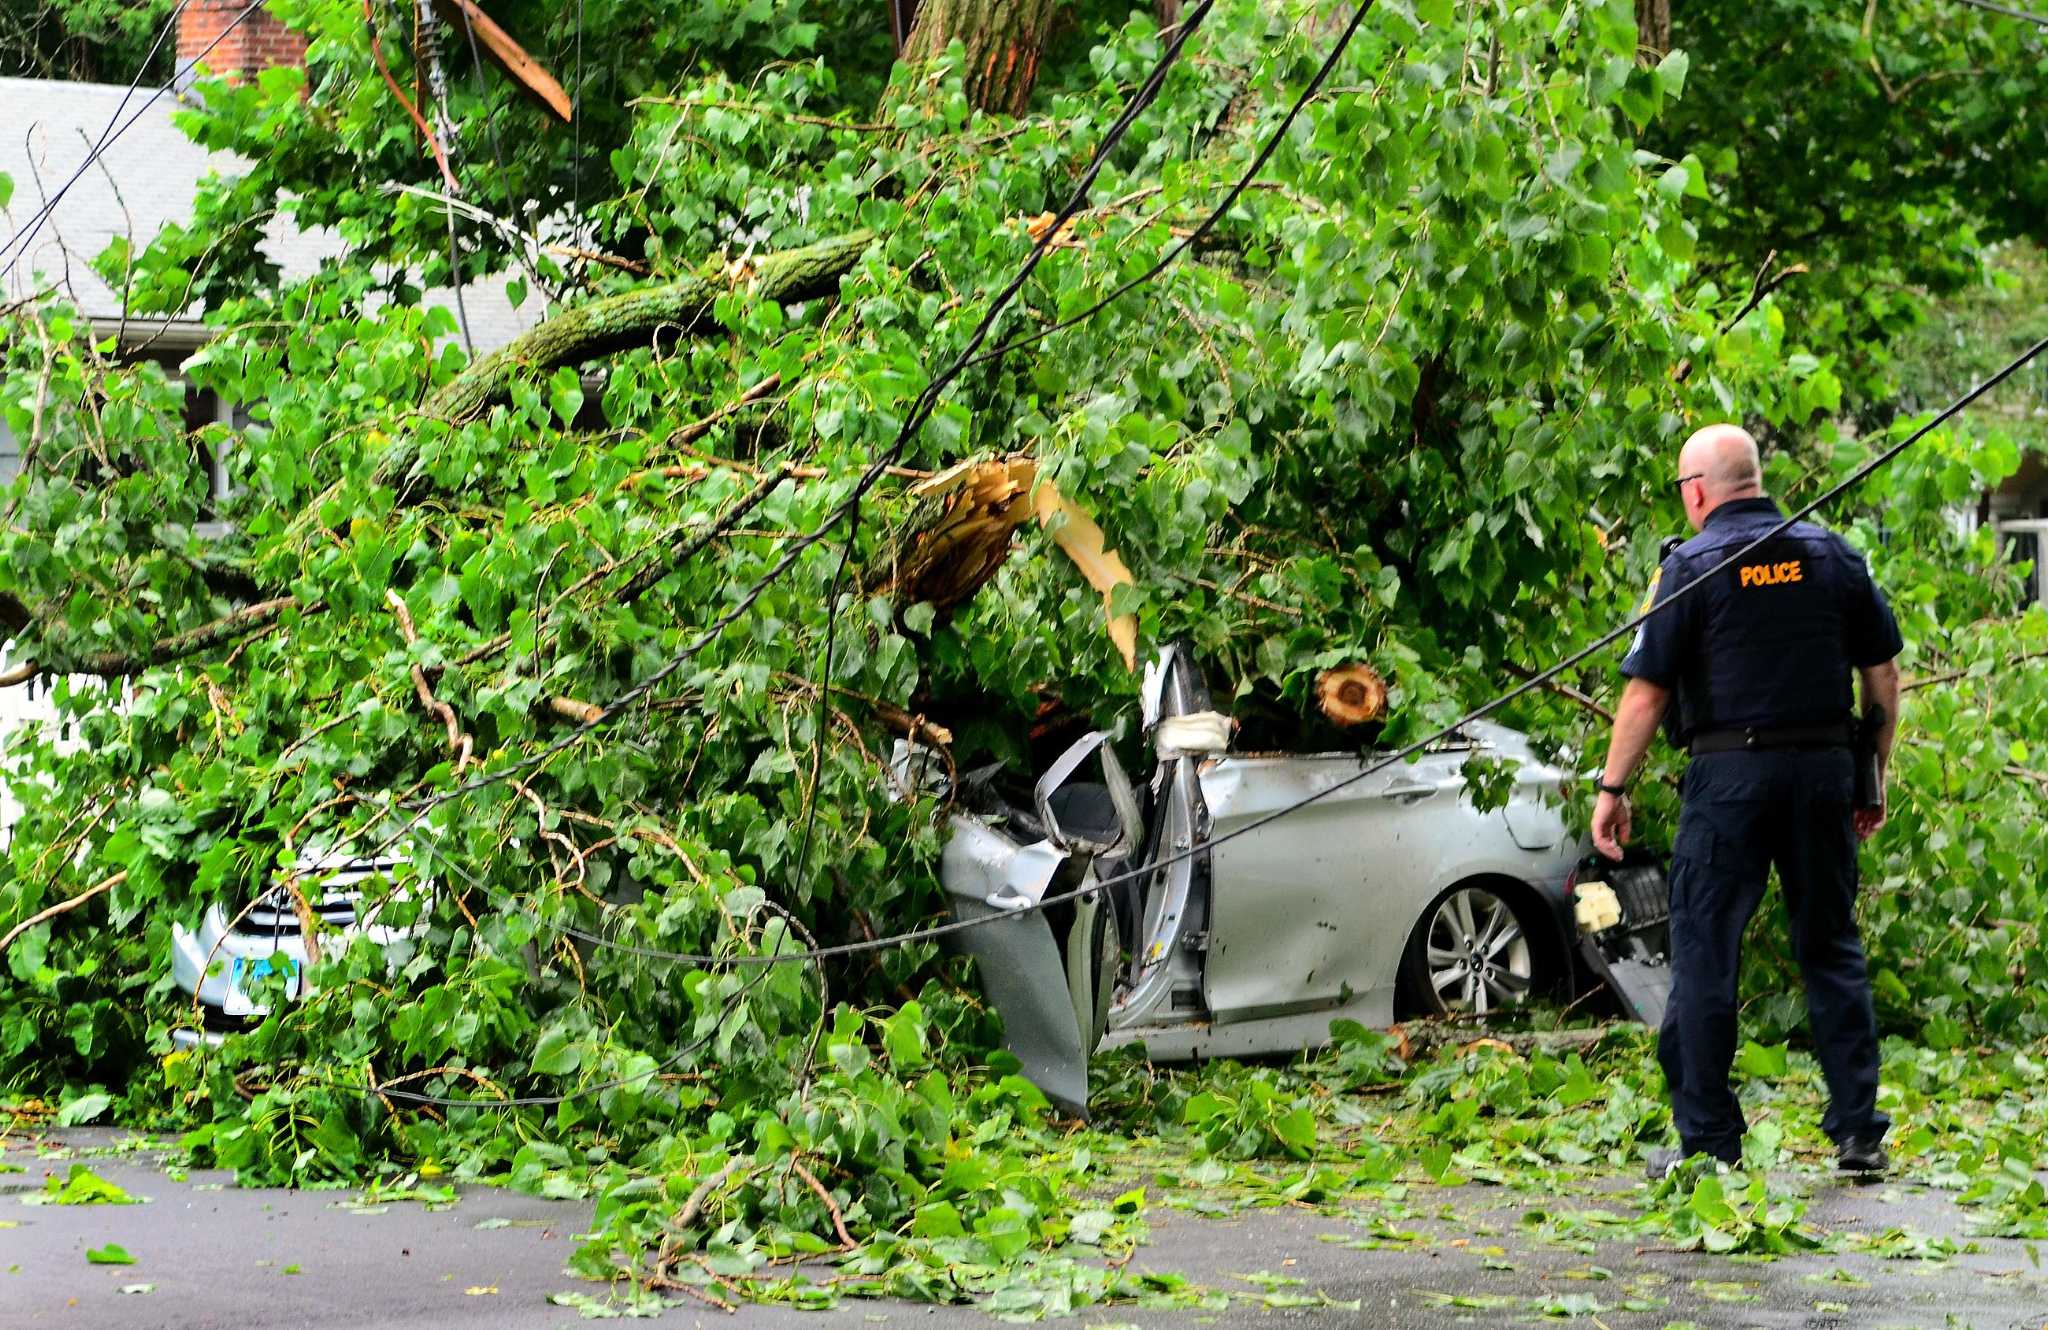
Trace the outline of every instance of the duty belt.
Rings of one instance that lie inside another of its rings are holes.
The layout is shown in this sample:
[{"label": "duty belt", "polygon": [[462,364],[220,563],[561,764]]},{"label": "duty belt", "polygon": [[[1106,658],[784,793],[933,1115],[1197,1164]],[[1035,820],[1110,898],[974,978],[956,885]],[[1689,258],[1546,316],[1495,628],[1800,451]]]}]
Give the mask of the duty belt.
[{"label": "duty belt", "polygon": [[1845,721],[1819,725],[1784,727],[1756,727],[1707,731],[1694,736],[1689,744],[1690,755],[1699,756],[1726,752],[1799,749],[1849,748],[1854,747],[1854,731],[1850,722]]}]

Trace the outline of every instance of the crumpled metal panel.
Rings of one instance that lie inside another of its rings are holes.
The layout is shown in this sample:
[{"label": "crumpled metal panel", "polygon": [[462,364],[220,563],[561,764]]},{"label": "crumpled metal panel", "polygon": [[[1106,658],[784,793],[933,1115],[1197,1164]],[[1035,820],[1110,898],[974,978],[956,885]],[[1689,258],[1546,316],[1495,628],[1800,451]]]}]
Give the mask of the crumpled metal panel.
[{"label": "crumpled metal panel", "polygon": [[[1021,1061],[1024,1075],[1064,1112],[1086,1116],[1088,1056],[1067,982],[1066,965],[1044,912],[1035,910],[1001,922],[982,924],[948,936],[949,948],[974,957],[984,994],[1003,1019],[1006,1047]],[[951,833],[942,853],[941,874],[956,920],[978,920],[1010,913],[1023,904],[1040,901],[1067,854],[1044,842],[1022,845],[972,816],[956,813],[950,820]]]}]

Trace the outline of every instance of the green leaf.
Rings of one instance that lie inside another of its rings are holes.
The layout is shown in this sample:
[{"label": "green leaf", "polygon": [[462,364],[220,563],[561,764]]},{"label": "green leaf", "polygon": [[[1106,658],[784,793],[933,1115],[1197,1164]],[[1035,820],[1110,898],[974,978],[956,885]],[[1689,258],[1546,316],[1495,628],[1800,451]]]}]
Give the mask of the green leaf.
[{"label": "green leaf", "polygon": [[74,1163],[61,1184],[54,1174],[45,1179],[44,1190],[34,1198],[37,1202],[64,1206],[105,1204],[122,1205],[135,1204],[137,1200],[119,1186],[99,1176],[82,1163]]},{"label": "green leaf", "polygon": [[130,1265],[135,1263],[134,1259],[127,1250],[115,1243],[111,1242],[100,1248],[89,1248],[85,1254],[88,1262],[95,1265]]},{"label": "green leaf", "polygon": [[1739,1051],[1736,1060],[1736,1067],[1746,1076],[1775,1079],[1785,1076],[1789,1069],[1789,1051],[1786,1045],[1763,1046],[1753,1042],[1745,1042]]},{"label": "green leaf", "polygon": [[1672,259],[1679,262],[1690,262],[1694,257],[1697,246],[1696,230],[1688,222],[1677,216],[1666,217],[1656,231],[1656,240],[1661,249]]},{"label": "green leaf", "polygon": [[1276,1118],[1271,1123],[1272,1132],[1290,1152],[1300,1157],[1307,1157],[1313,1150],[1316,1138],[1315,1119],[1308,1108],[1302,1106]]},{"label": "green leaf", "polygon": [[65,1103],[56,1116],[55,1125],[62,1127],[74,1126],[93,1121],[106,1111],[113,1101],[111,1094],[96,1092],[80,1096]]},{"label": "green leaf", "polygon": [[550,409],[565,428],[572,426],[582,408],[585,398],[580,381],[573,371],[565,369],[554,374],[550,386]]},{"label": "green leaf", "polygon": [[922,1066],[927,1060],[923,1009],[920,1003],[913,999],[905,1002],[897,1012],[882,1020],[884,1048],[892,1066],[900,1072]]},{"label": "green leaf", "polygon": [[563,1076],[573,1074],[583,1063],[583,1045],[562,1027],[555,1027],[544,1033],[535,1048],[530,1064],[533,1072],[540,1075]]},{"label": "green leaf", "polygon": [[1690,63],[1689,57],[1684,50],[1674,49],[1667,53],[1653,71],[1658,89],[1666,98],[1681,98]]}]

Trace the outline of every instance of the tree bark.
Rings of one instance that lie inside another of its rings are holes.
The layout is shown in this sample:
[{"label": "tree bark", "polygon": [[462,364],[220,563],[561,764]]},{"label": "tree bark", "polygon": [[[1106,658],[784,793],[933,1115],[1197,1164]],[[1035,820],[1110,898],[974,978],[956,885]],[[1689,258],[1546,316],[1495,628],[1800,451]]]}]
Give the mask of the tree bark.
[{"label": "tree bark", "polygon": [[1635,12],[1638,29],[1638,42],[1637,49],[1639,62],[1647,66],[1654,66],[1668,54],[1671,48],[1671,21],[1669,0],[1635,0]]},{"label": "tree bark", "polygon": [[927,63],[942,54],[956,37],[964,44],[967,59],[963,73],[967,98],[981,110],[1014,115],[1024,111],[1037,76],[1041,53],[1058,0],[921,0],[913,26],[903,46],[902,59],[910,63]]},{"label": "tree bark", "polygon": [[[282,613],[299,605],[296,597],[286,596],[238,608],[211,622],[161,639],[136,652],[99,652],[73,658],[26,662],[0,677],[0,686],[14,686],[44,674],[81,674],[109,678],[131,676],[196,655],[272,626]],[[306,612],[317,612],[321,607],[318,603]],[[26,607],[20,625],[27,625]]]},{"label": "tree bark", "polygon": [[[468,418],[506,395],[514,376],[521,371],[543,372],[648,343],[663,328],[689,337],[710,323],[715,299],[733,289],[735,283],[720,275],[694,277],[632,290],[563,311],[497,351],[479,358],[425,400],[424,412],[450,419]],[[744,287],[758,299],[798,301],[836,292],[839,277],[851,268],[873,240],[872,232],[861,231],[757,259]]]}]

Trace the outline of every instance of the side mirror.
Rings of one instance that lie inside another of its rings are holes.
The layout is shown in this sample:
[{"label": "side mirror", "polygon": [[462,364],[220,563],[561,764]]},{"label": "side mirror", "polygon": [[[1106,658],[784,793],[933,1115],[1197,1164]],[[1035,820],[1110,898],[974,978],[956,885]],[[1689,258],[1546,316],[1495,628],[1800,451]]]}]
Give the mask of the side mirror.
[{"label": "side mirror", "polygon": [[[1100,856],[1113,857],[1130,852],[1140,843],[1142,833],[1137,801],[1127,777],[1108,743],[1108,733],[1096,730],[1076,741],[1039,779],[1034,790],[1036,813],[1050,840],[1062,850],[1083,849]],[[1052,810],[1051,797],[1071,780],[1077,770],[1092,755],[1099,756],[1102,779],[1117,823],[1112,838],[1105,839],[1105,829],[1096,826],[1063,828]]]}]

